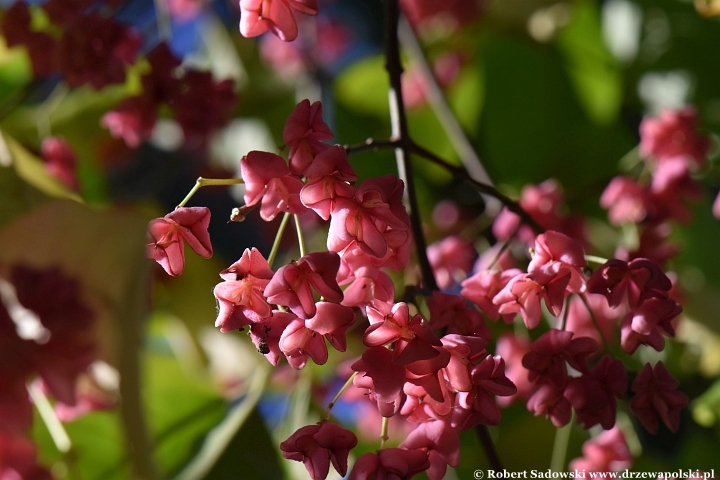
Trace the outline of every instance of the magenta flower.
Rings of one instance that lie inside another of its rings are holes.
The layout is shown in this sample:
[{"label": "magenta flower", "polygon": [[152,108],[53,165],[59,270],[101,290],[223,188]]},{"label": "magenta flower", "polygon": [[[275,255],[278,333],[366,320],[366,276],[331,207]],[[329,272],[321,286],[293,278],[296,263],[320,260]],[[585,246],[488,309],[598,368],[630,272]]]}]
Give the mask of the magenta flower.
[{"label": "magenta flower", "polygon": [[691,105],[679,110],[665,110],[656,117],[645,117],[640,125],[640,154],[645,157],[653,157],[662,162],[668,158],[684,155],[693,158],[698,168],[705,165],[710,144],[708,137],[697,133],[697,119],[695,110]]},{"label": "magenta flower", "polygon": [[240,0],[241,17],[239,26],[241,34],[246,37],[256,37],[269,30],[283,41],[292,41],[297,37],[298,29],[293,10],[308,15],[316,15],[318,11],[318,0]]},{"label": "magenta flower", "polygon": [[633,383],[631,387],[635,395],[630,402],[630,408],[649,432],[653,434],[657,433],[658,427],[658,415],[669,429],[676,433],[679,427],[681,410],[688,405],[688,397],[683,393],[677,390],[679,383],[668,371],[661,360],[653,367],[647,362]]},{"label": "magenta flower", "polygon": [[353,432],[323,420],[318,425],[309,425],[301,428],[280,444],[280,448],[284,458],[303,462],[313,480],[324,480],[329,472],[330,462],[341,476],[346,476],[348,465],[348,457],[350,450],[357,445],[357,439]]},{"label": "magenta flower", "polygon": [[[326,175],[333,171],[327,168],[332,163],[337,163],[338,169],[341,174],[342,180],[353,181],[357,178],[345,158],[345,163],[336,153],[322,161],[325,166],[315,167],[309,176],[306,171],[315,157],[331,147],[322,142],[333,139],[333,133],[322,118],[322,104],[318,102],[311,103],[306,99],[296,105],[286,122],[283,133],[283,142],[290,147],[289,158],[289,166],[293,174],[304,175],[309,178]],[[318,169],[327,173],[318,174]]]},{"label": "magenta flower", "polygon": [[586,284],[588,292],[601,294],[605,296],[610,307],[614,308],[625,303],[630,309],[635,309],[648,298],[667,298],[672,285],[669,279],[661,269],[652,261],[642,258],[638,258],[628,262],[615,259],[610,260],[595,271]]},{"label": "magenta flower", "polygon": [[448,294],[435,291],[427,299],[427,304],[430,311],[430,325],[433,330],[438,330],[445,329],[446,333],[475,336],[488,341],[492,338],[492,334],[481,314],[469,307],[467,303],[461,296]]},{"label": "magenta flower", "polygon": [[674,157],[665,160],[658,165],[653,175],[649,189],[653,206],[655,210],[653,217],[656,221],[670,219],[686,224],[692,220],[692,213],[687,205],[687,201],[698,201],[704,198],[704,190],[698,182],[692,178],[687,165],[688,161],[686,157]]},{"label": "magenta flower", "polygon": [[307,182],[300,192],[300,199],[305,206],[312,209],[324,220],[328,220],[338,197],[351,198],[355,195],[355,189],[347,182],[353,182],[358,178],[347,160],[347,155],[343,147],[336,145],[318,154],[305,172]]},{"label": "magenta flower", "polygon": [[126,67],[132,64],[143,40],[137,31],[126,25],[117,22],[111,18],[103,17],[94,12],[80,17],[65,30],[59,42],[59,67],[68,85],[75,88],[89,83],[97,91],[109,84],[123,83],[126,78]]},{"label": "magenta flower", "polygon": [[343,298],[343,294],[336,280],[340,262],[339,256],[333,252],[317,252],[308,254],[298,260],[282,267],[277,271],[265,289],[264,294],[270,303],[287,306],[300,318],[309,318],[314,316],[316,312],[315,302],[312,291],[315,290],[329,302],[340,303]]},{"label": "magenta flower", "polygon": [[180,207],[163,217],[155,219],[149,222],[148,229],[149,242],[146,251],[148,257],[157,261],[169,275],[176,276],[182,273],[185,261],[184,252],[185,241],[198,255],[209,259],[212,255],[212,247],[207,229],[210,221],[210,210],[205,207]]},{"label": "magenta flower", "polygon": [[588,374],[570,379],[563,395],[569,401],[576,413],[577,423],[582,423],[586,429],[599,423],[604,429],[611,429],[615,423],[617,411],[616,399],[625,398],[628,380],[623,363],[619,360],[614,360],[608,355],[604,355]]},{"label": "magenta flower", "polygon": [[430,462],[427,451],[421,450],[410,450],[398,448],[388,448],[381,450],[377,453],[367,453],[361,456],[354,464],[348,480],[374,480],[385,479],[390,480],[409,479],[413,477],[417,474],[426,470],[430,467]]},{"label": "magenta flower", "polygon": [[486,341],[481,338],[470,336],[465,336],[453,334],[448,334],[441,339],[444,349],[450,353],[450,358],[446,367],[442,370],[448,382],[448,387],[454,391],[463,391],[468,392],[472,390],[473,386],[473,381],[471,375],[471,368],[483,358],[488,355],[485,349]]},{"label": "magenta flower", "polygon": [[262,218],[267,221],[274,219],[280,212],[303,213],[305,208],[300,201],[299,194],[303,186],[302,181],[296,176],[291,174],[289,169],[283,158],[270,152],[251,151],[240,162],[241,173],[246,189],[244,197],[247,206],[251,206],[261,202],[261,208],[260,213]]},{"label": "magenta flower", "polygon": [[312,358],[313,362],[318,365],[322,365],[326,363],[328,358],[328,350],[322,335],[306,327],[306,322],[302,319],[296,318],[290,322],[283,332],[279,340],[279,347],[292,367],[299,370],[306,366],[308,358]]},{"label": "magenta flower", "polygon": [[241,329],[246,325],[257,322],[271,315],[271,308],[263,294],[265,288],[274,274],[263,256],[256,248],[246,249],[241,258],[219,274],[225,280],[214,287],[214,294],[218,302],[219,310],[215,325],[221,328],[221,332],[226,333],[230,331]]}]

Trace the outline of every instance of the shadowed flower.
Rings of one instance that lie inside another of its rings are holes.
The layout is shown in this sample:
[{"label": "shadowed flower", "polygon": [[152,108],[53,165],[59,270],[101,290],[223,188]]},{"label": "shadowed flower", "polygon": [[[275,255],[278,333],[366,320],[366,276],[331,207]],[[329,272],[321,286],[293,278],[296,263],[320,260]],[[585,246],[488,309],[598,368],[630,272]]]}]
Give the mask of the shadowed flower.
[{"label": "shadowed flower", "polygon": [[633,383],[631,388],[636,395],[630,400],[630,408],[649,432],[655,434],[658,429],[658,415],[672,432],[677,432],[679,427],[681,410],[688,405],[688,397],[683,393],[677,390],[679,383],[668,371],[662,362],[658,362],[653,368],[648,362]]},{"label": "shadowed flower", "polygon": [[313,480],[324,480],[329,472],[330,462],[336,470],[341,476],[346,476],[348,465],[348,457],[350,450],[357,445],[357,438],[351,431],[322,420],[319,424],[306,426],[299,429],[286,440],[279,445],[284,458],[303,462]]},{"label": "shadowed flower", "polygon": [[[310,178],[306,171],[315,157],[329,148],[323,141],[327,141],[333,138],[333,133],[322,118],[322,105],[319,101],[312,104],[306,99],[298,103],[288,118],[283,131],[283,142],[290,147],[289,158],[290,170],[297,175],[305,174]],[[347,166],[339,169],[342,173],[354,175],[351,168]],[[357,177],[352,179],[344,178],[342,180],[354,181]]]}]

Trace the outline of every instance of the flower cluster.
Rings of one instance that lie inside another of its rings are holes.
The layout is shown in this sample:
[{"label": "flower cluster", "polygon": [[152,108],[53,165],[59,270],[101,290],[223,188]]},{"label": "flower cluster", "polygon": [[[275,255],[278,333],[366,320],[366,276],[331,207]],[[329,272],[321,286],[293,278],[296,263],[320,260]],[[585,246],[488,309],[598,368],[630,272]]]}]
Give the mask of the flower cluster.
[{"label": "flower cluster", "polygon": [[[441,291],[429,292],[420,300],[396,301],[395,286],[388,273],[410,266],[410,219],[402,202],[404,183],[391,174],[359,182],[343,147],[325,143],[333,134],[323,120],[320,103],[300,102],[286,122],[283,138],[290,151],[287,160],[275,153],[252,151],[240,160],[246,211],[258,207],[262,220],[312,212],[328,224],[326,250],[306,253],[298,221],[301,257],[275,269],[257,248],[246,249],[241,258],[219,274],[223,280],[214,289],[219,308],[216,325],[223,332],[246,329],[259,352],[275,366],[284,360],[293,368],[302,370],[310,359],[319,366],[329,361],[328,345],[343,353],[348,347],[348,329],[362,322],[362,353],[351,362],[351,378],[343,389],[385,419],[401,417],[410,427],[406,439],[395,448],[384,448],[360,458],[350,470],[350,478],[411,475],[423,471],[433,480],[443,478],[447,469],[459,464],[459,431],[501,422],[501,405],[523,399],[531,413],[549,418],[558,428],[569,423],[573,415],[586,430],[598,425],[609,432],[587,442],[584,458],[575,461],[599,469],[615,469],[630,459],[625,450],[607,453],[609,435],[623,435],[615,427],[619,400],[627,400],[631,389],[630,409],[650,432],[658,431],[658,417],[672,430],[678,429],[679,413],[688,401],[662,363],[646,365],[629,388],[625,364],[607,345],[618,342],[628,356],[643,344],[662,351],[666,337],[675,335],[675,319],[682,310],[671,294],[672,282],[655,261],[647,258],[611,259],[589,274],[585,251],[587,243],[581,219],[563,211],[560,187],[553,181],[524,188],[519,205],[546,231],[536,232],[507,210],[498,216],[493,227],[499,239],[531,246],[529,258],[521,258],[504,248],[490,248],[478,258],[474,245],[457,234],[431,245],[426,253],[441,288],[461,288],[459,295]],[[325,420],[298,430],[280,446],[286,458],[303,462],[314,480],[327,477],[330,464],[343,476],[348,472],[347,458],[358,439],[348,430]],[[151,223],[149,253],[172,275],[181,273],[183,241],[204,257],[211,252],[207,229],[208,211],[185,207]],[[495,355],[489,349],[494,339],[485,321],[512,323],[517,317],[533,338],[507,333],[497,340]],[[549,329],[543,326],[543,318],[549,318]]]}]

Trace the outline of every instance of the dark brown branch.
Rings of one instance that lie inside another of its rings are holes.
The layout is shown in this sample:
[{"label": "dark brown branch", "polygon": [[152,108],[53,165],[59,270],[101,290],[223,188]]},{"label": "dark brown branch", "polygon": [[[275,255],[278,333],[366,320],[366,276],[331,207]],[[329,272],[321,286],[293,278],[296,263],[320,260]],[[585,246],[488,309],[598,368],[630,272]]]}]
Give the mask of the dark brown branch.
[{"label": "dark brown branch", "polygon": [[382,149],[396,149],[401,143],[397,140],[376,140],[369,137],[363,144],[345,145],[343,146],[348,155],[370,150],[373,151],[378,151]]},{"label": "dark brown branch", "polygon": [[477,425],[475,428],[480,441],[485,451],[492,469],[496,472],[502,472],[504,469],[495,449],[494,445],[487,426],[485,425]]},{"label": "dark brown branch", "polygon": [[400,14],[398,0],[385,0],[385,46],[386,68],[389,76],[390,84],[389,96],[392,128],[392,139],[398,142],[395,149],[399,175],[405,183],[407,201],[413,238],[415,242],[420,269],[425,287],[431,290],[437,290],[437,286],[431,266],[427,257],[427,248],[420,217],[414,180],[411,156],[413,142],[409,135],[408,123],[402,93],[401,78],[403,70],[400,58],[400,49],[398,35],[398,25]]}]

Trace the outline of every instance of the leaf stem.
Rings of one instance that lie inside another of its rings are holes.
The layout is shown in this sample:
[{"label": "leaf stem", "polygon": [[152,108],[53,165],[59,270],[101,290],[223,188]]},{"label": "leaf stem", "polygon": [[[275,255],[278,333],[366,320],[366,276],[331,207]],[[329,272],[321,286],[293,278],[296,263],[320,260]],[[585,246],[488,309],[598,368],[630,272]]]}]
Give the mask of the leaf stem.
[{"label": "leaf stem", "polygon": [[37,383],[31,382],[27,384],[27,390],[41,417],[58,451],[66,455],[72,448],[72,443],[60,420],[55,413],[54,409],[45,395]]},{"label": "leaf stem", "polygon": [[584,255],[584,257],[587,262],[595,263],[601,265],[602,265],[608,262],[608,259],[599,256],[591,255],[587,255],[588,254]]},{"label": "leaf stem", "polygon": [[271,268],[279,249],[280,243],[286,227],[290,217],[290,214],[286,212],[278,228],[274,242],[272,246],[271,251],[268,257],[268,263]]},{"label": "leaf stem", "polygon": [[197,191],[201,188],[205,186],[228,186],[232,185],[241,184],[245,182],[239,178],[225,179],[211,179],[199,177],[193,187],[182,201],[178,204],[176,208],[184,207],[187,203]]},{"label": "leaf stem", "polygon": [[381,430],[381,437],[380,435],[381,442],[380,449],[383,449],[386,441],[389,439],[388,432],[388,417],[382,417]]}]

